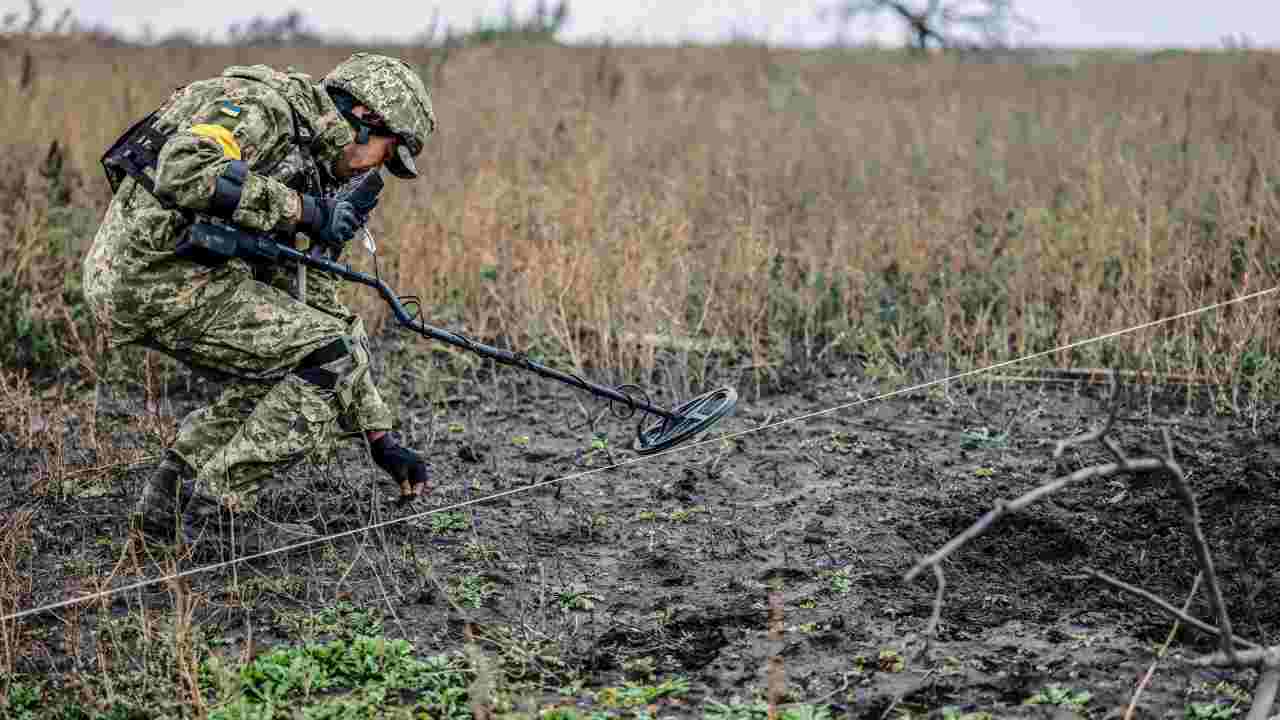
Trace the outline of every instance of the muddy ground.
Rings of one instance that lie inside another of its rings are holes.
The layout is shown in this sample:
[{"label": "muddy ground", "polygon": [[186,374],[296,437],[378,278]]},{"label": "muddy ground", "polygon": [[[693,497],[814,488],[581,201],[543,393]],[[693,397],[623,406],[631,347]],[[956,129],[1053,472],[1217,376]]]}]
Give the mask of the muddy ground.
[{"label": "muddy ground", "polygon": [[[410,512],[397,508],[354,442],[343,444],[333,459],[291,471],[298,489],[265,495],[263,513],[332,533],[503,492],[500,498],[189,577],[199,626],[232,654],[294,640],[284,619],[344,601],[382,613],[386,635],[408,638],[423,654],[458,650],[469,630],[506,673],[555,699],[557,688],[578,681],[588,690],[643,675],[688,677],[693,688],[685,706],[664,706],[661,715],[699,714],[700,701],[758,698],[765,692],[770,655],[780,651],[789,701],[830,705],[835,714],[859,718],[941,716],[941,708],[1040,718],[1062,711],[1021,704],[1048,684],[1090,692],[1089,717],[1117,717],[1172,626],[1169,618],[1084,576],[1081,568],[1094,567],[1181,605],[1196,572],[1180,507],[1162,477],[1123,475],[1074,486],[1001,523],[945,563],[947,586],[936,643],[924,642],[935,593],[931,574],[905,584],[903,573],[993,506],[1058,476],[1110,458],[1097,442],[1052,458],[1053,440],[1094,428],[1103,419],[1107,388],[1078,383],[980,382],[942,386],[780,425],[771,424],[858,400],[885,389],[850,367],[833,367],[813,379],[755,386],[748,371],[716,369],[711,384],[733,383],[743,392],[740,405],[705,445],[638,462],[629,450],[632,424],[605,417],[593,426],[583,420],[605,409],[589,397],[543,379],[477,364],[448,376],[456,357],[434,353],[432,386],[416,368],[380,355],[383,384],[400,389],[404,439],[432,457],[437,489]],[[1236,629],[1257,642],[1280,643],[1280,428],[1270,407],[1245,415],[1213,414],[1179,388],[1128,394],[1114,437],[1132,453],[1160,450],[1159,429],[1168,428],[1199,500]],[[148,468],[117,469],[90,492],[30,497],[21,484],[36,475],[43,458],[7,437],[0,448],[14,495],[0,511],[34,507],[30,607],[65,598],[117,570],[116,585],[158,575],[154,563],[117,566],[125,547],[124,515]],[[1177,659],[1213,649],[1205,636],[1183,631],[1143,696],[1139,717],[1182,717],[1189,702],[1228,702],[1234,686],[1251,688],[1253,672],[1202,672]],[[56,676],[77,666],[65,610],[27,618],[21,671]],[[91,659],[96,614],[173,609],[162,585],[81,610],[79,654]],[[136,392],[108,392],[100,406],[100,427],[126,427],[139,407]],[[169,385],[165,408],[178,419],[213,391],[181,376]],[[771,588],[782,596],[782,639],[770,641],[767,606]],[[68,425],[68,458],[93,467],[94,451],[78,447],[75,422]],[[146,437],[120,430],[115,443],[147,447]],[[657,383],[655,400],[669,403],[674,394]],[[1191,612],[1210,616],[1202,594]]]}]

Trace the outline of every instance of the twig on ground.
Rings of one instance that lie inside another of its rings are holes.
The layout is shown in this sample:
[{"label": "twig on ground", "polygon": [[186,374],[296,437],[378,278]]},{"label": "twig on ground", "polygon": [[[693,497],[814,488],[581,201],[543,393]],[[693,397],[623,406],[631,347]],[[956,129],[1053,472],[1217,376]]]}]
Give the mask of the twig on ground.
[{"label": "twig on ground", "polygon": [[926,639],[925,648],[926,652],[936,639],[936,635],[940,620],[946,586],[946,581],[944,573],[940,565],[936,564],[932,566],[936,582],[936,592],[931,617],[925,633]]},{"label": "twig on ground", "polygon": [[[1067,448],[1105,438],[1113,427],[1118,416],[1120,404],[1118,401],[1121,390],[1121,383],[1112,374],[1112,391],[1109,400],[1109,405],[1107,419],[1101,427],[1089,432],[1066,439],[1059,440],[1055,446],[1053,457],[1058,459]],[[1122,457],[1118,457],[1117,461],[1122,461]]]},{"label": "twig on ground", "polygon": [[[1126,583],[1095,569],[1086,567],[1081,570],[1091,576],[1122,591],[1149,602],[1173,617],[1201,631],[1214,636],[1221,637],[1219,629],[1172,606],[1162,599],[1146,590]],[[1233,637],[1231,641],[1246,648],[1259,648],[1257,644],[1240,637]]]},{"label": "twig on ground", "polygon": [[1069,484],[1093,478],[1103,478],[1123,472],[1148,472],[1165,468],[1165,461],[1153,458],[1139,458],[1087,467],[1040,486],[1012,501],[997,500],[993,508],[962,533],[955,537],[934,553],[918,561],[904,577],[904,581],[911,582],[922,572],[929,567],[940,563],[968,542],[984,533],[1002,516],[1024,509],[1044,497],[1055,492]]},{"label": "twig on ground", "polygon": [[[1135,689],[1134,693],[1124,715],[1122,720],[1133,720],[1139,699],[1153,677],[1157,667],[1166,654],[1180,628],[1180,619],[1175,619],[1165,641],[1158,650],[1148,669]],[[1187,614],[1203,579],[1203,572],[1200,572],[1195,578],[1180,613]]]}]

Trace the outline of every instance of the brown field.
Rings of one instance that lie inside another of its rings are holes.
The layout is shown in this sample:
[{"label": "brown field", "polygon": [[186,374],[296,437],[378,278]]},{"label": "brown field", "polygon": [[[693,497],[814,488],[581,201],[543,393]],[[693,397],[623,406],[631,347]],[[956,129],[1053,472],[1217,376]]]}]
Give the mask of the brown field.
[{"label": "brown field", "polygon": [[[1086,60],[1076,68],[964,63],[941,59],[917,63],[869,53],[793,52],[757,48],[613,49],[536,47],[457,49],[442,59],[426,49],[393,49],[429,73],[442,129],[425,150],[426,178],[393,186],[374,225],[393,287],[419,294],[438,317],[459,321],[478,336],[559,348],[573,364],[627,370],[653,367],[654,336],[729,340],[766,376],[836,352],[900,366],[917,354],[930,354],[961,370],[1040,351],[1278,285],[1280,265],[1274,246],[1280,177],[1280,59],[1268,52]],[[0,251],[0,269],[37,296],[30,312],[57,320],[57,293],[71,277],[108,195],[96,159],[121,130],[178,86],[237,62],[290,65],[322,77],[348,50],[116,49],[12,42],[4,50],[0,118],[6,131],[5,195],[0,221],[11,240]],[[1275,321],[1273,298],[1197,317],[1046,359],[1056,366],[1116,365],[1201,375],[1252,391],[1274,384]],[[69,216],[49,198],[40,163],[55,140],[66,157],[57,180],[76,222],[50,233],[49,223]],[[374,318],[384,316],[370,292],[352,298]]]},{"label": "brown field", "polygon": [[[395,334],[373,293],[354,288],[348,298],[379,335],[376,367],[408,441],[432,455],[439,483],[433,508],[592,469],[600,475],[314,547],[303,556],[249,563],[0,625],[0,712],[44,704],[47,718],[76,703],[99,712],[60,717],[288,717],[261,709],[263,659],[319,639],[356,645],[368,633],[451,657],[435,676],[461,677],[471,705],[438,699],[424,675],[389,701],[365,686],[280,691],[317,718],[461,716],[764,719],[766,698],[783,703],[789,719],[830,717],[972,720],[1051,716],[1028,697],[1094,718],[1119,716],[1171,622],[1082,576],[1095,566],[1181,604],[1197,571],[1179,507],[1164,483],[1137,474],[1075,486],[1004,524],[947,563],[950,596],[935,626],[932,581],[902,583],[903,573],[1003,498],[1110,457],[1099,445],[1050,459],[1048,441],[1087,429],[1104,411],[1096,390],[1069,371],[1111,367],[1152,375],[1127,398],[1114,435],[1136,454],[1155,451],[1168,426],[1205,510],[1204,526],[1239,633],[1267,645],[1280,638],[1276,413],[1280,333],[1275,294],[1034,359],[1004,374],[1057,371],[1056,378],[970,379],[606,473],[627,436],[564,390]],[[744,402],[720,429],[739,433],[909,384],[1029,355],[1280,285],[1280,58],[1273,53],[1085,53],[1075,67],[991,64],[863,52],[732,48],[386,48],[419,65],[432,87],[441,129],[419,159],[421,181],[389,184],[373,223],[381,272],[398,291],[420,295],[427,320],[609,380],[651,383],[660,402],[733,382]],[[109,199],[97,158],[122,129],[181,85],[244,62],[326,73],[350,49],[125,48],[0,36],[0,308],[0,616],[197,564],[151,557],[127,540],[123,520],[139,484],[182,416],[214,392],[166,357],[108,348],[84,311],[78,265]],[[277,516],[352,531],[388,514],[367,459],[347,446],[290,474],[303,491],[265,499]],[[1153,680],[1137,717],[1221,718],[1248,706],[1257,672],[1190,669],[1184,662]],[[386,678],[412,664],[380,645],[362,648]],[[1189,656],[1214,649],[1207,635],[1182,632],[1174,649]],[[1211,617],[1202,597],[1190,612]]]}]

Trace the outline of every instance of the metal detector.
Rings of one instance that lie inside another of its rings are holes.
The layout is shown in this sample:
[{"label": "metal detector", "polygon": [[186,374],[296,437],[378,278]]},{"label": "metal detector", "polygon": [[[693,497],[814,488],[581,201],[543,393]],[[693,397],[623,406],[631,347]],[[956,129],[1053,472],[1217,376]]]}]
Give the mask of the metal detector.
[{"label": "metal detector", "polygon": [[347,280],[376,289],[388,304],[400,325],[424,336],[474,353],[500,363],[520,368],[583,390],[610,401],[610,408],[618,419],[629,419],[637,411],[643,413],[637,425],[636,437],[632,449],[642,456],[664,451],[689,440],[708,430],[717,422],[732,412],[737,403],[737,392],[731,387],[725,387],[702,394],[670,410],[653,405],[640,387],[632,385],[624,385],[613,388],[593,383],[573,374],[554,369],[531,360],[522,353],[490,346],[460,335],[416,321],[407,311],[399,296],[382,280],[316,254],[308,254],[278,243],[278,257],[334,274]]}]

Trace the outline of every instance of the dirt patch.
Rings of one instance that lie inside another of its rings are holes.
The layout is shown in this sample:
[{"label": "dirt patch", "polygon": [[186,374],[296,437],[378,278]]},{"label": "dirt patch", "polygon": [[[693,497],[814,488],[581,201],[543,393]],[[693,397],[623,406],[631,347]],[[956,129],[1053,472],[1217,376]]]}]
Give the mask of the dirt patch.
[{"label": "dirt patch", "polygon": [[[825,704],[854,718],[935,711],[945,706],[1038,716],[1024,701],[1051,684],[1089,690],[1096,717],[1125,704],[1170,626],[1168,619],[1080,575],[1081,567],[1094,566],[1180,604],[1196,572],[1179,506],[1160,478],[1123,476],[1067,489],[997,527],[946,562],[948,585],[937,641],[926,649],[922,635],[933,608],[932,580],[904,584],[903,572],[1004,498],[1012,498],[1055,476],[1107,459],[1101,447],[1082,446],[1052,459],[1052,440],[1086,430],[1102,419],[1103,391],[1086,386],[971,385],[876,402],[604,470],[611,461],[630,460],[627,424],[583,421],[591,402],[551,383],[504,372],[459,378],[447,403],[428,403],[406,389],[402,397],[407,441],[430,452],[439,488],[419,510],[470,501],[577,473],[589,474],[277,556],[189,577],[191,592],[200,597],[199,625],[233,648],[290,641],[289,618],[343,601],[382,612],[387,635],[407,638],[425,653],[458,648],[469,627],[512,676],[533,678],[549,691],[575,677],[589,687],[615,682],[635,670],[690,678],[696,699],[750,698],[766,688],[768,657],[780,652],[792,700]],[[1236,628],[1256,641],[1276,643],[1280,629],[1280,440],[1271,419],[1210,416],[1152,396],[1125,407],[1115,437],[1130,451],[1158,450],[1159,428],[1168,427],[1198,496]],[[3,512],[33,510],[25,607],[158,574],[160,566],[143,556],[126,562],[124,516],[147,468],[119,469],[88,497],[14,494]],[[324,463],[294,470],[297,490],[267,496],[264,513],[281,520],[308,521],[330,534],[401,515],[354,444]],[[83,608],[36,616],[21,622],[19,672],[56,673],[92,661],[92,635],[70,635],[69,616],[82,628],[150,606],[163,612],[172,594],[155,586]],[[869,396],[876,388],[851,374],[834,373],[793,392],[746,399],[718,430],[737,433]],[[1143,698],[1144,718],[1177,713],[1226,679],[1248,688],[1251,673],[1211,674],[1167,660]],[[2,438],[4,473],[15,483],[33,475],[41,459]],[[785,631],[780,642],[769,640],[765,599],[771,587],[783,593]],[[1205,638],[1183,632],[1178,647],[1187,652],[1209,648]],[[172,397],[177,416],[198,404],[201,394]],[[1203,600],[1191,612],[1208,617]]]}]

